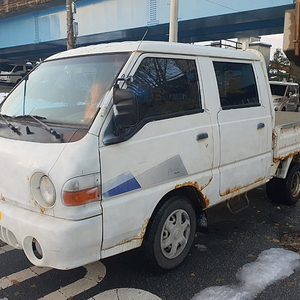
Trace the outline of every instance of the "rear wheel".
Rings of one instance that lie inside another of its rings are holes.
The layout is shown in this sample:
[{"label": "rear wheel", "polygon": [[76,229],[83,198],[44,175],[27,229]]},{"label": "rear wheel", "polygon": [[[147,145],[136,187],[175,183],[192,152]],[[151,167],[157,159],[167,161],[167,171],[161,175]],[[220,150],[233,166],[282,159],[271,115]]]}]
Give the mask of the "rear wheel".
[{"label": "rear wheel", "polygon": [[284,179],[276,178],[272,178],[266,185],[266,189],[267,197],[273,202],[279,204],[282,202],[284,187]]},{"label": "rear wheel", "polygon": [[287,175],[286,179],[273,178],[266,186],[267,195],[269,199],[276,203],[279,203],[291,206],[296,204],[299,200],[300,196],[300,164],[295,164],[291,166],[291,167]]},{"label": "rear wheel", "polygon": [[284,195],[283,199],[283,203],[289,205],[293,205],[297,203],[300,197],[300,165],[298,164],[294,164],[288,173],[286,180],[285,187]]},{"label": "rear wheel", "polygon": [[188,199],[183,196],[175,196],[172,197],[160,207],[149,224],[143,243],[143,250],[148,263],[149,263],[151,268],[160,271],[169,270],[178,266],[185,258],[188,254],[193,243],[196,229],[196,218],[194,208]]}]

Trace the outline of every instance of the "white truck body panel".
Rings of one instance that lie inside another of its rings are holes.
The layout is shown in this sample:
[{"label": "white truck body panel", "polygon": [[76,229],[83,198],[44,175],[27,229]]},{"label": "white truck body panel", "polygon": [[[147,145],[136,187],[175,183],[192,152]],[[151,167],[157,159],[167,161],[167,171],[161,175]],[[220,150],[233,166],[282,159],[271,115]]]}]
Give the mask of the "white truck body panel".
[{"label": "white truck body panel", "polygon": [[[275,116],[270,89],[262,56],[255,51],[236,51],[189,45],[158,42],[137,42],[93,46],[66,51],[48,58],[45,63],[58,62],[62,64],[69,59],[93,56],[98,54],[129,53],[130,57],[120,70],[119,78],[137,77],[146,61],[166,62],[166,73],[171,69],[166,81],[167,83],[175,78],[174,93],[169,93],[169,99],[181,105],[181,99],[188,99],[182,107],[188,113],[176,112],[166,117],[144,118],[145,122],[132,127],[132,133],[118,142],[109,139],[117,136],[112,129],[115,111],[112,86],[106,93],[96,114],[83,137],[73,141],[64,141],[36,142],[20,140],[13,132],[3,137],[1,131],[7,130],[4,120],[0,125],[0,196],[0,239],[17,248],[23,248],[31,262],[40,266],[49,266],[61,269],[72,268],[140,246],[153,213],[163,198],[189,187],[197,194],[199,207],[203,210],[248,191],[269,181],[276,173],[279,162],[300,152],[299,124],[274,126]],[[237,107],[226,107],[226,101],[231,98],[229,86],[221,84],[226,76],[220,76],[218,72],[223,70],[223,63],[234,68],[229,75],[237,82],[251,80],[255,82],[242,82],[254,94]],[[64,197],[66,191],[82,191],[93,186],[101,188],[100,198],[80,205],[68,206]],[[42,207],[35,197],[39,193],[43,175],[50,179],[56,192],[56,201],[48,207]],[[175,89],[183,77],[178,68],[187,63],[187,84],[197,87],[200,107],[189,109],[190,102],[195,98]],[[43,253],[42,258],[38,258],[32,245],[35,240],[39,242]],[[139,81],[135,78],[132,85],[129,81],[121,87],[128,90]],[[227,92],[224,100],[221,95],[224,88]],[[245,68],[247,76],[240,75]],[[136,93],[145,92],[140,87]],[[9,101],[13,94],[4,101]],[[94,75],[89,71],[88,76]],[[162,108],[169,109],[168,105]]]},{"label": "white truck body panel", "polygon": [[[276,138],[274,140],[275,145],[274,148],[274,159],[280,161],[285,159],[290,156],[292,157],[299,153],[299,148],[298,146],[300,142],[300,125],[299,114],[296,112],[276,112],[275,117],[276,115],[276,125],[274,129],[274,134]],[[288,120],[291,123],[287,123]]]}]

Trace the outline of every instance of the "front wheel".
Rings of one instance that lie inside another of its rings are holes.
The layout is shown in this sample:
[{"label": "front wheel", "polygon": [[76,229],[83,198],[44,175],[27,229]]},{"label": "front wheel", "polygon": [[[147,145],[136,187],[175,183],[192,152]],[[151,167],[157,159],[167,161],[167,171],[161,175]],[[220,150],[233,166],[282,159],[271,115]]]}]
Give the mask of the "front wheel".
[{"label": "front wheel", "polygon": [[183,196],[173,196],[163,204],[156,213],[150,222],[143,243],[143,249],[146,258],[151,268],[160,271],[169,270],[178,266],[185,258],[188,254],[193,243],[196,229],[196,218],[194,208],[188,199]]}]

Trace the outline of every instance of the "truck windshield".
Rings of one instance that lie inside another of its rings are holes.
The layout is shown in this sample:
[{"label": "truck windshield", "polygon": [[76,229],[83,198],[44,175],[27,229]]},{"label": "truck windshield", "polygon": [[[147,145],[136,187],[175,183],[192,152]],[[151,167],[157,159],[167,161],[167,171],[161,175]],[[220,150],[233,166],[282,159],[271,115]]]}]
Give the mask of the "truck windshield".
[{"label": "truck windshield", "polygon": [[270,84],[271,91],[272,95],[283,96],[284,96],[286,88],[286,86],[284,85],[274,84]]},{"label": "truck windshield", "polygon": [[0,109],[0,114],[15,118],[15,117],[31,115],[41,117],[45,123],[55,123],[68,126],[72,124],[77,125],[89,126],[100,107],[105,94],[109,91],[115,79],[129,56],[128,53],[116,53],[112,54],[106,54],[71,58],[49,61],[40,64],[5,100]]}]

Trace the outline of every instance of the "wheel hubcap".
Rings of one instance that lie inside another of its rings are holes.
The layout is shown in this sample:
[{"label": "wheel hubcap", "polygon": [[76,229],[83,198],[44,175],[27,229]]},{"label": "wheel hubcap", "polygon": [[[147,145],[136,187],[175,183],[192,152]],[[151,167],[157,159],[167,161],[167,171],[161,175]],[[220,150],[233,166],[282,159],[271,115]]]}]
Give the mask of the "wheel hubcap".
[{"label": "wheel hubcap", "polygon": [[300,191],[300,173],[298,172],[296,172],[293,177],[292,179],[291,192],[292,197],[296,198],[299,195]]},{"label": "wheel hubcap", "polygon": [[164,256],[170,259],[175,258],[180,255],[185,248],[189,239],[190,233],[190,218],[187,212],[183,210],[179,209],[171,213],[166,220],[163,226],[161,237],[161,249]]}]

